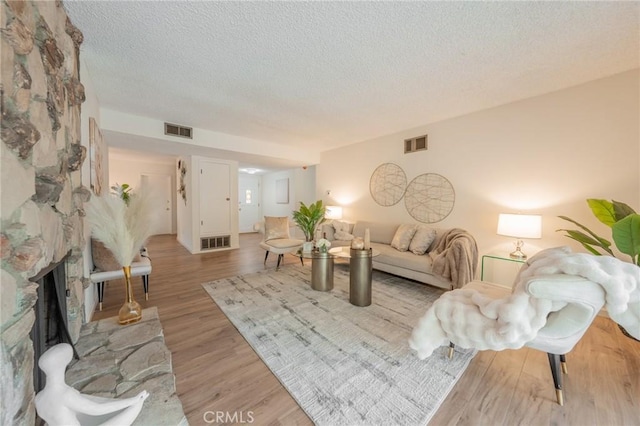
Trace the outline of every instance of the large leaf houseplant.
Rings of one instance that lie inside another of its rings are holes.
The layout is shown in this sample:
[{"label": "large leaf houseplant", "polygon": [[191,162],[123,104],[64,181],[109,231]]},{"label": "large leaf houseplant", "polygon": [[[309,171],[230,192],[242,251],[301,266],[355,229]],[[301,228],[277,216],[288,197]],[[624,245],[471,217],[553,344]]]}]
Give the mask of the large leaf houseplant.
[{"label": "large leaf houseplant", "polygon": [[[601,222],[611,228],[613,241],[617,249],[622,253],[630,256],[633,264],[640,266],[640,216],[629,205],[614,200],[610,201],[601,199],[587,199],[588,204],[596,218]],[[558,229],[566,232],[566,236],[578,242],[586,249],[594,255],[607,254],[616,257],[611,247],[612,243],[605,238],[601,237],[582,224],[566,216],[558,216],[562,219],[577,225],[581,230]]]},{"label": "large leaf houseplant", "polygon": [[307,242],[313,241],[315,233],[316,227],[326,219],[324,217],[326,210],[325,206],[323,204],[322,200],[319,200],[307,206],[301,201],[299,210],[293,212],[293,219],[304,234]]},{"label": "large leaf houseplant", "polygon": [[[598,220],[611,228],[613,241],[620,252],[630,256],[632,263],[640,267],[640,216],[629,205],[614,200],[610,201],[602,199],[587,199],[587,203]],[[564,216],[559,217],[578,226],[582,231],[578,230],[560,229],[556,231],[566,231],[566,236],[578,242],[586,249],[594,255],[608,254],[615,257],[610,241],[596,234],[587,227],[572,219]],[[637,340],[625,330],[623,326],[617,325],[627,337]]]}]

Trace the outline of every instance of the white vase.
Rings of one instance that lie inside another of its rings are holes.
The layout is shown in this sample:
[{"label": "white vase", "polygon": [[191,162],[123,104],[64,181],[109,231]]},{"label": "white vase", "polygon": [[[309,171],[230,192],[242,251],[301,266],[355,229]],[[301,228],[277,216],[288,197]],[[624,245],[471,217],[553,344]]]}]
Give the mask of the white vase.
[{"label": "white vase", "polygon": [[309,241],[311,242],[304,242],[303,245],[303,252],[308,253],[313,251],[314,245],[313,241]]}]

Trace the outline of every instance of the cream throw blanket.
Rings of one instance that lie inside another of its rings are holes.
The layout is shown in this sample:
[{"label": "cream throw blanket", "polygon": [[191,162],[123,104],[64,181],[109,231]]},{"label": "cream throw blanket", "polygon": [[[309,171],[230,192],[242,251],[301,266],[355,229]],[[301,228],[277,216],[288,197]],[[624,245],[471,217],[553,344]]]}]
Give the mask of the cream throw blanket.
[{"label": "cream throw blanket", "polygon": [[436,243],[436,246],[428,253],[432,260],[432,271],[433,273],[453,282],[454,288],[460,288],[474,279],[478,261],[478,254],[476,241],[467,231],[458,228],[454,228],[445,232]]},{"label": "cream throw blanket", "polygon": [[605,292],[607,310],[610,317],[625,328],[634,338],[640,339],[640,267],[608,256],[597,256],[581,253],[572,253],[568,247],[559,247],[542,251],[530,259],[520,272],[516,280],[513,292],[510,296],[499,300],[487,298],[475,290],[459,289],[445,293],[430,307],[414,329],[409,343],[412,349],[417,350],[420,360],[430,356],[435,349],[452,341],[463,347],[484,350],[518,349],[535,338],[538,332],[546,323],[547,315],[564,307],[565,303],[555,302],[530,296],[524,289],[527,279],[535,276],[553,274],[565,274],[583,277],[600,285]]}]

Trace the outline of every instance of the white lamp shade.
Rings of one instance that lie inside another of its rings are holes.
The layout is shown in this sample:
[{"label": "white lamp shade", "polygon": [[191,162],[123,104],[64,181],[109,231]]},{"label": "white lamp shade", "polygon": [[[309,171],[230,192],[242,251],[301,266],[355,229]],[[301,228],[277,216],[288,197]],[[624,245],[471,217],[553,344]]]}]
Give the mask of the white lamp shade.
[{"label": "white lamp shade", "polygon": [[325,217],[326,219],[330,219],[337,220],[342,219],[342,207],[338,206],[326,206]]},{"label": "white lamp shade", "polygon": [[497,234],[507,236],[518,238],[541,238],[542,234],[541,223],[541,215],[508,214],[499,214]]}]

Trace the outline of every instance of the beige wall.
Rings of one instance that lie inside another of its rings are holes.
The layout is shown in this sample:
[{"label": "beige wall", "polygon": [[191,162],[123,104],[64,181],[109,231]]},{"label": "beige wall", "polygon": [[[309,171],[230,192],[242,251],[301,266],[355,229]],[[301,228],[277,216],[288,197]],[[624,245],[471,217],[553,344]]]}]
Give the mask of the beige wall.
[{"label": "beige wall", "polygon": [[[343,205],[345,218],[393,222],[415,222],[404,207],[404,200],[392,207],[382,207],[375,203],[369,193],[369,180],[377,165],[388,162],[396,163],[406,171],[408,181],[423,173],[437,173],[446,177],[455,187],[456,201],[452,214],[433,226],[466,228],[476,237],[481,253],[511,250],[511,239],[495,235],[498,213],[503,212],[527,212],[543,214],[543,239],[525,241],[530,253],[540,248],[566,244],[580,248],[555,230],[568,225],[557,215],[565,215],[583,222],[602,235],[610,238],[610,230],[593,219],[585,198],[603,198],[623,201],[640,211],[640,146],[639,69],[578,86],[367,141],[343,148],[325,152],[317,169],[317,194],[329,203],[337,202]],[[403,140],[427,133],[429,149],[423,152],[403,155]]]},{"label": "beige wall", "polygon": [[[265,174],[262,178],[262,211],[264,216],[285,216],[292,217],[292,212],[298,209],[301,201],[308,205],[309,204],[316,201],[315,192],[316,166],[310,166],[304,169],[299,168]],[[280,204],[276,203],[276,181],[282,179],[289,179],[289,204]],[[304,239],[304,235],[301,230],[296,228],[294,232],[296,237]]]},{"label": "beige wall", "polygon": [[109,154],[109,186],[108,191],[113,185],[127,183],[135,190],[140,188],[142,175],[163,175],[171,177],[171,202],[173,215],[172,218],[172,233],[177,229],[176,206],[178,197],[180,197],[180,201],[184,203],[177,192],[176,173],[177,168],[175,162],[144,161],[139,158],[131,159],[124,158],[119,154],[115,157]]},{"label": "beige wall", "polygon": [[[80,61],[81,66],[80,71],[81,80],[84,86],[86,99],[81,108],[81,143],[87,150],[87,157],[82,166],[82,184],[87,188],[91,188],[91,172],[89,122],[90,118],[94,118],[100,128],[100,105],[92,81],[85,63],[82,58]],[[98,302],[98,296],[94,285],[90,284],[85,290],[84,296],[85,322],[90,322]],[[84,233],[85,243],[84,252],[84,275],[88,280],[93,267],[93,263],[91,253],[91,231],[90,226],[84,226]],[[108,183],[108,168],[109,170],[108,156],[104,154],[103,159],[104,163],[102,181]]]}]

